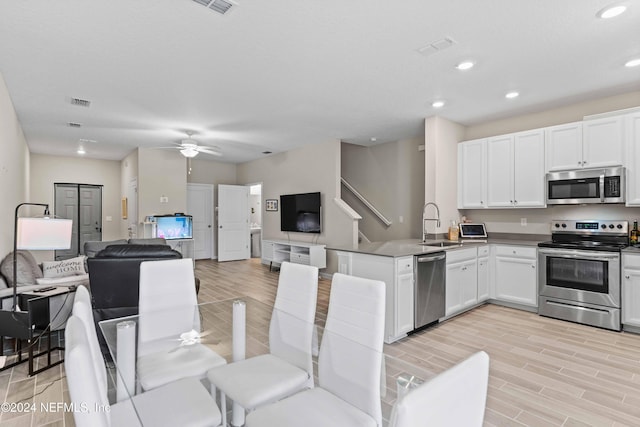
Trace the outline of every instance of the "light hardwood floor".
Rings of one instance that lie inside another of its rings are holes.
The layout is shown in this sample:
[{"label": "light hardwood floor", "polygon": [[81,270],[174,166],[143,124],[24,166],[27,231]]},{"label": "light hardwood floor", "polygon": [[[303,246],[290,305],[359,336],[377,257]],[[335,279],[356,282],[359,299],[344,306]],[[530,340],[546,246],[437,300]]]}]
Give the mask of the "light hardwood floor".
[{"label": "light hardwood floor", "polygon": [[[436,326],[386,346],[385,351],[436,373],[454,365],[480,349],[486,351],[492,358],[485,426],[640,426],[640,335],[613,332],[542,317],[535,314],[494,305],[485,305]],[[215,301],[246,295],[270,304],[274,301],[278,275],[256,260],[231,262],[197,261],[197,273],[201,280],[200,302]],[[27,378],[25,365],[0,374],[0,390],[6,402],[68,402],[63,368],[57,367],[31,378]],[[73,420],[69,413],[55,410],[46,414],[37,410],[34,414],[0,414],[0,426],[73,426]],[[319,323],[325,320],[331,281],[320,279],[317,316]]]}]

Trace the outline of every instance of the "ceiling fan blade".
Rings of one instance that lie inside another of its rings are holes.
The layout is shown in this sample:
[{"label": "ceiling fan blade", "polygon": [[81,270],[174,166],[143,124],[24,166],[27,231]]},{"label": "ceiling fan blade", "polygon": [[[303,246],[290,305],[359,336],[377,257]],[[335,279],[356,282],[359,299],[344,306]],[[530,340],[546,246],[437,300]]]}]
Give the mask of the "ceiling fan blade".
[{"label": "ceiling fan blade", "polygon": [[198,151],[207,154],[218,156],[222,156],[222,153],[206,147],[199,146],[195,149]]}]

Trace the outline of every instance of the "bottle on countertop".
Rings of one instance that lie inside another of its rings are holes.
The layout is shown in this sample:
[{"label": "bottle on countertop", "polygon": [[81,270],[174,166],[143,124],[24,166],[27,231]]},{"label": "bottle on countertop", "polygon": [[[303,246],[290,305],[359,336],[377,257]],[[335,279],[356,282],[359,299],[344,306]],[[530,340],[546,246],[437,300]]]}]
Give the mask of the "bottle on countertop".
[{"label": "bottle on countertop", "polygon": [[630,245],[634,245],[638,244],[638,222],[636,219],[633,224],[633,227],[630,233]]},{"label": "bottle on countertop", "polygon": [[452,220],[448,232],[448,240],[453,241],[457,241],[458,239],[459,234],[459,230],[455,220]]}]

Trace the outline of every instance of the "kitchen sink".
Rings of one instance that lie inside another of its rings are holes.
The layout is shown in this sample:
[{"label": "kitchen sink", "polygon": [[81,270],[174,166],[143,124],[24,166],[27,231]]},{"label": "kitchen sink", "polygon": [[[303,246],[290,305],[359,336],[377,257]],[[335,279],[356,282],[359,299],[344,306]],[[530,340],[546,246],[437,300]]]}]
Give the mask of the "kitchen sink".
[{"label": "kitchen sink", "polygon": [[458,242],[446,241],[442,241],[438,242],[421,242],[420,244],[424,246],[437,247],[443,247],[462,246],[462,243]]}]

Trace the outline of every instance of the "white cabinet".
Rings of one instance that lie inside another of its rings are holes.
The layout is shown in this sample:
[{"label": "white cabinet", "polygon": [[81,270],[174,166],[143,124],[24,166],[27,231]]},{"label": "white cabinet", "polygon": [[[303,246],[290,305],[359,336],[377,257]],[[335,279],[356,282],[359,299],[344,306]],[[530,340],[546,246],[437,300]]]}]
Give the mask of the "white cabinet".
[{"label": "white cabinet", "polygon": [[544,140],[544,130],[531,130],[487,139],[487,206],[492,207],[518,207],[522,208],[541,207],[546,206],[544,180],[545,173]]},{"label": "white cabinet", "polygon": [[486,151],[486,139],[482,139],[463,142],[458,145],[458,209],[473,209],[486,207],[487,194]]},{"label": "white cabinet", "polygon": [[626,173],[627,191],[626,206],[640,206],[640,111],[624,116],[625,134],[625,139],[627,152]]},{"label": "white cabinet", "polygon": [[[404,334],[414,329],[414,257],[403,257],[396,259],[396,272],[395,283],[396,287],[395,296],[395,334]],[[412,307],[407,310],[406,307]]]},{"label": "white cabinet", "polygon": [[490,269],[489,268],[489,246],[485,246],[478,248],[477,269],[477,302],[483,302],[490,298],[489,297]]},{"label": "white cabinet", "polygon": [[590,168],[610,166],[618,166],[624,163],[623,116],[614,116],[603,118],[583,121],[583,168]]},{"label": "white cabinet", "polygon": [[514,303],[527,306],[537,307],[538,292],[537,291],[537,269],[536,248],[507,245],[498,245],[494,246],[495,260],[494,284],[495,290],[495,299],[506,302]]},{"label": "white cabinet", "polygon": [[640,255],[624,254],[622,262],[623,273],[622,284],[622,323],[625,325],[640,327]]},{"label": "white cabinet", "polygon": [[445,318],[459,313],[475,305],[478,301],[477,278],[477,252],[475,247],[468,249],[460,249],[447,252],[446,271],[445,314]]},{"label": "white cabinet", "polygon": [[296,263],[314,266],[321,269],[326,267],[326,252],[325,245],[281,240],[262,240],[262,262],[272,264],[274,263],[279,264],[286,261]]},{"label": "white cabinet", "polygon": [[[414,271],[413,267],[414,257],[410,256],[397,258],[353,252],[349,253],[351,275],[384,281],[386,285],[385,302],[385,343],[391,343],[406,336],[406,334],[414,329]],[[346,260],[346,252],[338,251],[338,258]]]},{"label": "white cabinet", "polygon": [[557,171],[584,168],[593,168],[623,165],[624,161],[623,121],[622,116],[614,116],[550,127],[546,129],[547,171]]}]

